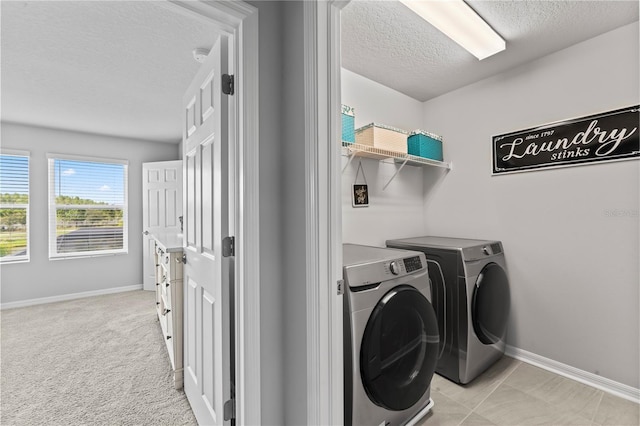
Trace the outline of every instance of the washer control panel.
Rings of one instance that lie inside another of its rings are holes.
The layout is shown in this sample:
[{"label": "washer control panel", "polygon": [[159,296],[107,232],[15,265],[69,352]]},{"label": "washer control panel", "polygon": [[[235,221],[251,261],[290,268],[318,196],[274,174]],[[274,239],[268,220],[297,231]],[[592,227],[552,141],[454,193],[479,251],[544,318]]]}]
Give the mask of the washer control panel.
[{"label": "washer control panel", "polygon": [[427,274],[426,257],[422,252],[363,246],[344,244],[343,260],[346,260],[343,272],[345,283],[349,288],[374,286],[389,280],[402,279],[407,276]]},{"label": "washer control panel", "polygon": [[416,257],[406,258],[404,260],[404,265],[407,273],[410,273],[419,270],[423,268],[423,265],[421,260],[419,256],[414,256]]},{"label": "washer control panel", "polygon": [[423,269],[423,264],[419,256],[409,258],[394,260],[388,263],[387,267],[385,269],[389,272],[394,276],[409,274],[416,271]]}]

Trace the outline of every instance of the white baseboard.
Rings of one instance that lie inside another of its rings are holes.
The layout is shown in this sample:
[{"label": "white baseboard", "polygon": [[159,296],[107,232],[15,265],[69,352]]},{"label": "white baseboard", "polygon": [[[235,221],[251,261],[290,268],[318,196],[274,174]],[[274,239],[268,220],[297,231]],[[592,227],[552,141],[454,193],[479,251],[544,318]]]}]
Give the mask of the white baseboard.
[{"label": "white baseboard", "polygon": [[83,292],[56,296],[25,300],[13,302],[1,303],[0,306],[0,310],[24,307],[42,304],[64,301],[95,296],[131,291],[143,289],[143,284],[135,285],[112,288],[100,290]]},{"label": "white baseboard", "polygon": [[549,371],[603,391],[636,403],[640,403],[640,389],[635,388],[615,381],[571,366],[509,345],[507,344],[505,354],[516,359]]}]

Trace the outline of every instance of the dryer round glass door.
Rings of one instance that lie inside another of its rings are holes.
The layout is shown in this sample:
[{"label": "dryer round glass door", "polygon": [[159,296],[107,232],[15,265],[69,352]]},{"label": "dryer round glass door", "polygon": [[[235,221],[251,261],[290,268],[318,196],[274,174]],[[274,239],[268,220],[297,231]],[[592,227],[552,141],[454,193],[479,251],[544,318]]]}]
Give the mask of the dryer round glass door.
[{"label": "dryer round glass door", "polygon": [[478,276],[474,290],[472,304],[472,318],[474,331],[481,342],[488,345],[497,343],[503,340],[505,336],[510,306],[510,293],[508,279],[506,274],[502,267],[495,263],[489,263],[483,269]]},{"label": "dryer round glass door", "polygon": [[376,404],[389,410],[405,410],[419,401],[429,387],[435,369],[438,351],[439,335],[435,313],[429,301],[415,288],[407,285],[402,285],[392,289],[381,299],[372,312],[366,326],[360,348],[360,366],[362,382],[369,398]]}]

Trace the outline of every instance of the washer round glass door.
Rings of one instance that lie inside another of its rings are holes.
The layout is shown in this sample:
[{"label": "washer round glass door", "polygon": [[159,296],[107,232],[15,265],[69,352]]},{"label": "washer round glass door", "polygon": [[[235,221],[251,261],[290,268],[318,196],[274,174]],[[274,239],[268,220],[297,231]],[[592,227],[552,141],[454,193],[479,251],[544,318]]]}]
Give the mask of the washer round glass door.
[{"label": "washer round glass door", "polygon": [[372,312],[366,326],[360,348],[360,369],[362,381],[368,396],[374,403],[387,409],[397,411],[407,409],[419,401],[428,388],[435,370],[438,352],[439,334],[435,313],[429,301],[415,288],[407,285],[402,285],[392,289],[381,299]]},{"label": "washer round glass door", "polygon": [[472,304],[472,313],[473,327],[476,334],[480,341],[485,344],[494,344],[502,341],[505,337],[510,306],[510,293],[508,279],[506,274],[502,267],[495,263],[488,263],[482,270],[478,276],[474,290]]}]

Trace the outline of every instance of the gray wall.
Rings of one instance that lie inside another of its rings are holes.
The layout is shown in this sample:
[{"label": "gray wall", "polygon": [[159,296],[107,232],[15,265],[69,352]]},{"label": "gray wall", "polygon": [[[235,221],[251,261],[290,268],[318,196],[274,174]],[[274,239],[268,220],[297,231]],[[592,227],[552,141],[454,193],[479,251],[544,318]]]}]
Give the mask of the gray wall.
[{"label": "gray wall", "polygon": [[259,124],[260,140],[260,168],[259,172],[260,186],[259,192],[260,202],[260,245],[261,313],[261,407],[262,425],[284,425],[284,368],[283,331],[284,325],[283,296],[282,229],[282,193],[281,180],[282,150],[283,146],[282,111],[283,67],[282,63],[283,49],[282,12],[283,6],[280,2],[262,1],[249,2],[259,9],[259,76],[260,118]]},{"label": "gray wall", "polygon": [[[129,140],[97,135],[2,123],[1,128],[2,148],[30,151],[30,263],[3,264],[1,268],[2,290],[0,302],[4,303],[135,285],[142,285],[142,162],[174,160],[179,158],[177,145],[136,140]],[[129,254],[50,261],[48,257],[48,172],[47,153],[71,154],[98,157],[127,159],[129,163],[128,174]]]},{"label": "gray wall", "polygon": [[[392,161],[382,161],[360,157],[352,160],[348,167],[344,169],[349,159],[343,155],[342,160],[342,237],[343,243],[353,243],[383,247],[387,239],[410,237],[424,234],[424,207],[423,203],[424,185],[423,169],[419,167],[406,166],[394,177],[398,169],[397,165]],[[358,128],[373,122],[388,125],[408,131],[421,128],[423,119],[422,109],[423,103],[401,93],[345,69],[341,70],[341,102],[355,108],[355,127]],[[352,202],[353,183],[365,183],[365,177],[369,192],[369,207],[353,207]],[[358,172],[359,164],[363,168]]]},{"label": "gray wall", "polygon": [[303,50],[303,2],[250,1],[259,9],[260,125],[260,206],[261,350],[261,365],[262,425],[306,425],[306,301],[305,280],[306,276],[304,191],[305,185]]},{"label": "gray wall", "polygon": [[280,183],[282,190],[282,231],[283,241],[281,261],[284,284],[282,297],[284,302],[283,311],[284,350],[283,357],[285,367],[284,378],[285,417],[283,425],[301,425],[307,423],[307,397],[306,317],[306,275],[305,190],[304,67],[303,2],[283,2],[282,20],[283,25],[282,40],[283,49],[282,73],[283,95],[281,99],[283,103],[283,113],[280,124],[283,132],[283,138]]},{"label": "gray wall", "polygon": [[[639,247],[639,164],[637,160],[491,177],[491,136],[561,120],[633,105],[639,102],[639,64],[638,27],[637,22],[427,102],[424,107],[425,128],[444,136],[445,158],[455,164],[434,195],[426,201],[426,226],[430,234],[503,240],[512,287],[512,311],[509,325],[508,344],[634,387],[639,387]],[[622,216],[612,216],[611,211],[622,211]]]}]

